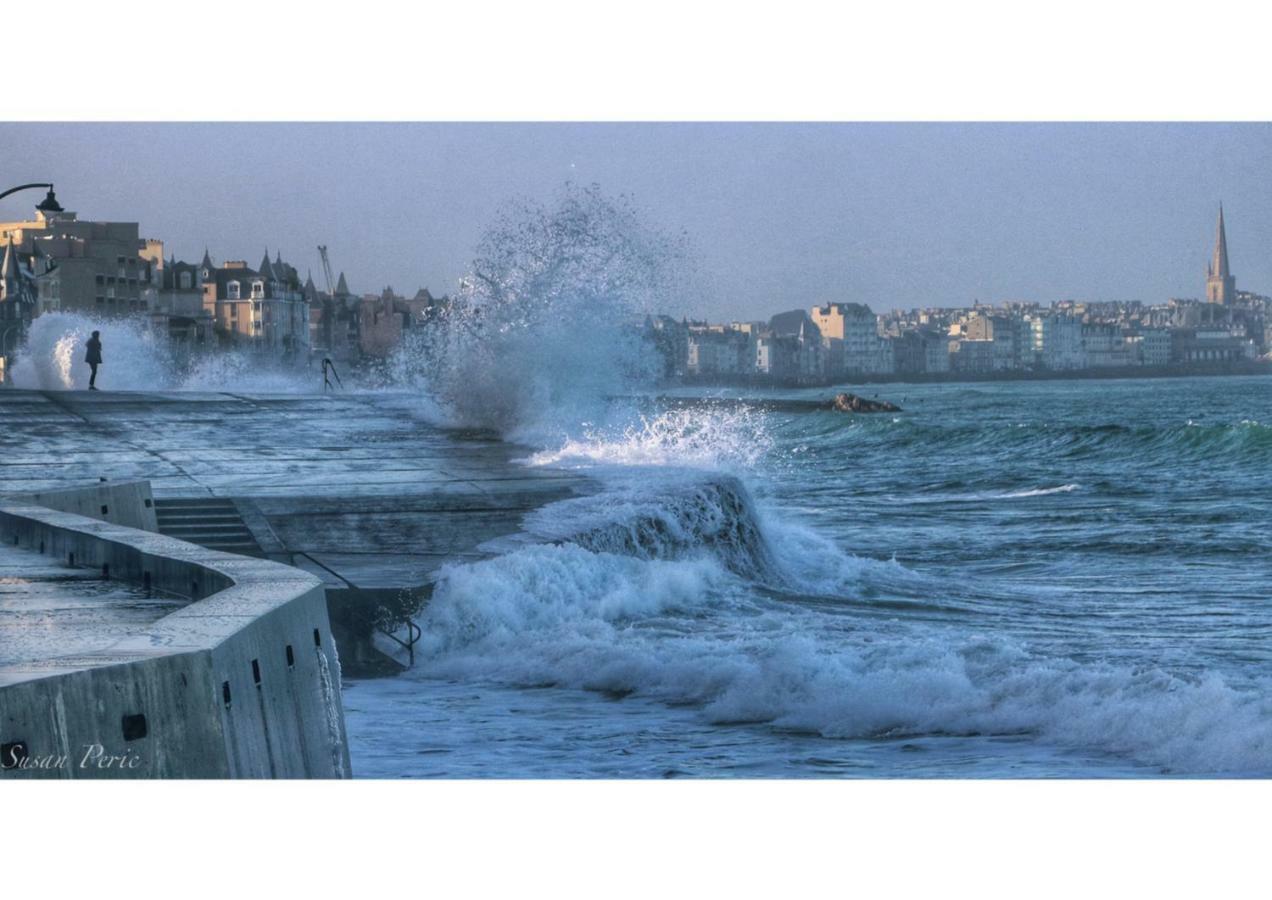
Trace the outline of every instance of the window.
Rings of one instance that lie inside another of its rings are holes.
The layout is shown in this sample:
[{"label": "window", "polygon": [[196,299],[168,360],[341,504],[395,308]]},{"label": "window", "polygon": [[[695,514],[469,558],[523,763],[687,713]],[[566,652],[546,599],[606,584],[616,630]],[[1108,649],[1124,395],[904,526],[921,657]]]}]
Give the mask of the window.
[{"label": "window", "polygon": [[234,300],[240,299],[240,283],[237,281],[229,281],[227,284],[227,298]]},{"label": "window", "polygon": [[264,298],[264,283],[261,281],[254,281],[252,284],[252,298]]},{"label": "window", "polygon": [[190,289],[192,286],[192,279],[191,274],[189,271],[180,273],[179,280],[179,285],[181,289]]}]

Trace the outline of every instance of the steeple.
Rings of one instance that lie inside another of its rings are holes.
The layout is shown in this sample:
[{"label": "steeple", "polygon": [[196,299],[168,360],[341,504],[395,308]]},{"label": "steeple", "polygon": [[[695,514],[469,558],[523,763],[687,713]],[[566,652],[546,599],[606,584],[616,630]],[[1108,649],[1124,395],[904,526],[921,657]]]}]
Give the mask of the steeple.
[{"label": "steeple", "polygon": [[1222,204],[1220,204],[1218,216],[1216,240],[1212,265],[1214,272],[1218,277],[1225,278],[1230,275],[1229,264],[1226,242],[1226,236]]},{"label": "steeple", "polygon": [[20,258],[10,235],[5,251],[3,262],[0,266],[0,299],[7,301],[34,301],[33,292],[28,289],[32,286],[27,281],[31,277],[29,273],[24,273],[21,267]]},{"label": "steeple", "polygon": [[1224,305],[1232,304],[1236,297],[1235,279],[1230,272],[1226,240],[1226,232],[1222,204],[1220,204],[1218,216],[1215,244],[1211,260],[1207,270],[1207,302]]},{"label": "steeple", "polygon": [[343,271],[339,275],[336,291],[337,296],[344,296],[349,294],[349,289]]},{"label": "steeple", "polygon": [[273,278],[272,265],[268,253],[268,249],[266,247],[261,265],[257,271],[262,275]]}]

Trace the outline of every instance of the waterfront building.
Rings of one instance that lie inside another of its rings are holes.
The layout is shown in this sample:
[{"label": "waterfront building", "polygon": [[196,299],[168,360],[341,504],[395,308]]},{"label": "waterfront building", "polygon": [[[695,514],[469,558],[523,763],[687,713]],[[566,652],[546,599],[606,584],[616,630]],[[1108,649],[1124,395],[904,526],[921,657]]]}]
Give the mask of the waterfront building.
[{"label": "waterfront building", "polygon": [[1175,361],[1183,364],[1223,365],[1252,360],[1258,355],[1255,343],[1243,333],[1221,328],[1203,328],[1199,329],[1178,329],[1173,337],[1172,352]]},{"label": "waterfront building", "polygon": [[1124,338],[1122,328],[1116,323],[1099,322],[1095,323],[1084,323],[1081,327],[1082,341],[1086,359],[1086,365],[1090,368],[1101,368],[1124,367],[1131,364],[1131,355]]},{"label": "waterfront building", "polygon": [[198,265],[176,260],[174,256],[162,264],[159,274],[160,280],[155,293],[150,316],[152,329],[159,333],[166,333],[173,342],[187,351],[200,347],[210,349],[214,332],[214,317],[211,311],[204,309],[202,268]]},{"label": "waterfront building", "polygon": [[228,261],[219,267],[213,267],[206,253],[200,271],[204,311],[211,316],[216,333],[224,343],[245,345],[287,357],[308,355],[310,330],[309,309],[294,269],[280,260],[270,263],[267,253],[258,271],[249,268],[245,261]]},{"label": "waterfront building", "polygon": [[889,341],[893,349],[894,370],[896,374],[905,375],[945,373],[950,370],[949,340],[944,333],[927,328],[915,328],[903,332]]},{"label": "waterfront building", "polygon": [[855,303],[830,303],[810,309],[810,317],[825,340],[828,353],[828,369],[832,376],[860,374],[888,374],[895,370],[891,344],[880,334],[878,318],[867,305]]},{"label": "waterfront building", "polygon": [[1142,329],[1130,338],[1129,342],[1133,348],[1134,359],[1139,365],[1154,367],[1164,367],[1169,365],[1172,357],[1172,334],[1170,330],[1163,328]]},{"label": "waterfront building", "polygon": [[1034,316],[1029,319],[1033,363],[1046,370],[1055,371],[1077,370],[1086,367],[1087,363],[1082,341],[1082,323],[1071,315],[1046,314]]},{"label": "waterfront building", "polygon": [[[1020,367],[1021,351],[1018,339],[1019,331],[1012,317],[974,309],[956,328],[956,333],[965,341],[989,343],[989,371],[997,372],[1014,370]],[[978,367],[985,351],[980,348],[971,348],[974,356],[965,358],[964,364],[970,364],[970,360],[975,359]]]},{"label": "waterfront building", "polygon": [[986,339],[976,339],[959,337],[949,341],[950,370],[962,374],[986,375],[994,372],[995,358],[994,341]]},{"label": "waterfront building", "polygon": [[361,299],[350,292],[344,272],[340,272],[334,293],[312,291],[312,280],[301,288],[301,294],[309,299],[311,345],[315,351],[336,361],[350,363],[360,355]]},{"label": "waterfront building", "polygon": [[380,295],[367,295],[362,298],[359,308],[358,347],[362,357],[386,358],[400,345],[404,333],[410,329],[412,316],[405,298],[397,295],[387,286]]},{"label": "waterfront building", "polygon": [[99,315],[133,314],[147,312],[153,293],[152,257],[153,243],[139,239],[139,223],[80,220],[76,213],[62,209],[51,188],[42,202],[37,205],[34,220],[0,222],[0,243],[12,241],[20,257],[47,261],[37,292],[44,311],[53,309]]},{"label": "waterfront building", "polygon": [[755,357],[754,338],[748,333],[728,329],[716,331],[691,331],[688,336],[686,368],[689,374],[701,376],[739,376],[752,374],[755,367],[754,361]]}]

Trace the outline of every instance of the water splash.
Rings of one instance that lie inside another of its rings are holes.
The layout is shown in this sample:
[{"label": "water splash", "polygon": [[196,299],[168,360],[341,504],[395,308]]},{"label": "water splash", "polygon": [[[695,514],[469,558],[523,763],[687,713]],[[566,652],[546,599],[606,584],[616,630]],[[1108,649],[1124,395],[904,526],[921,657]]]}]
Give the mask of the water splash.
[{"label": "water splash", "polygon": [[84,361],[87,340],[93,331],[100,331],[104,361],[99,369],[97,387],[107,391],[238,391],[272,393],[310,393],[320,390],[320,375],[291,368],[242,350],[220,350],[190,359],[163,334],[153,331],[143,319],[100,318],[67,312],[50,312],[33,319],[17,358],[12,381],[17,388],[41,390],[86,390],[91,371]]},{"label": "water splash", "polygon": [[170,384],[173,367],[173,358],[167,343],[155,336],[137,320],[120,318],[100,319],[65,312],[51,312],[37,317],[32,321],[13,372],[14,385],[20,388],[47,390],[82,390],[87,388],[91,370],[84,361],[87,341],[94,330],[101,331],[104,362],[99,369],[99,387],[117,390],[150,390]]},{"label": "water splash", "polygon": [[579,437],[565,439],[556,449],[537,451],[525,460],[529,465],[583,468],[599,465],[700,467],[709,469],[746,470],[758,464],[772,446],[764,415],[750,408],[741,407],[734,409],[675,409],[656,414],[634,413],[634,422],[606,427],[583,423]]},{"label": "water splash", "polygon": [[583,423],[607,420],[611,398],[651,384],[659,370],[659,359],[640,331],[645,313],[670,306],[683,287],[684,242],[646,224],[629,197],[607,198],[598,187],[566,186],[554,206],[525,201],[512,204],[486,233],[454,304],[440,316],[434,327],[419,329],[397,355],[392,367],[395,382],[416,384],[439,404],[450,424],[493,429],[511,438],[546,447],[574,437]]}]

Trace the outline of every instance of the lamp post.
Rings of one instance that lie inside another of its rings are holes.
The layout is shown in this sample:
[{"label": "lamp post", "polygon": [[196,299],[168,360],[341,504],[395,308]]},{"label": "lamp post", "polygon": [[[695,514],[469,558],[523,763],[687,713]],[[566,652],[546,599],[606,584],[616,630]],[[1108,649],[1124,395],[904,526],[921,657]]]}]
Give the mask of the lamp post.
[{"label": "lamp post", "polygon": [[50,183],[27,183],[9,189],[0,194],[0,201],[10,195],[24,190],[40,188],[47,188],[46,199],[35,207],[43,212],[62,212],[63,208],[58,204],[54,192],[54,185]]},{"label": "lamp post", "polygon": [[[55,196],[53,183],[26,183],[8,189],[0,193],[0,200],[18,192],[31,189],[47,189],[46,198],[40,203],[35,208],[43,214],[56,214],[64,211]],[[0,331],[0,356],[7,361],[11,352],[8,346],[10,332],[16,332],[20,336],[25,325],[19,311],[19,318]]]}]

